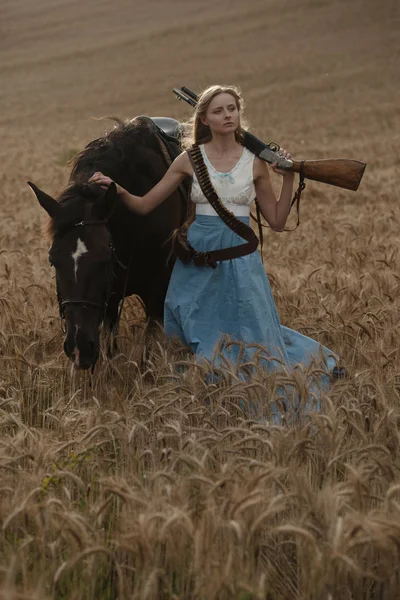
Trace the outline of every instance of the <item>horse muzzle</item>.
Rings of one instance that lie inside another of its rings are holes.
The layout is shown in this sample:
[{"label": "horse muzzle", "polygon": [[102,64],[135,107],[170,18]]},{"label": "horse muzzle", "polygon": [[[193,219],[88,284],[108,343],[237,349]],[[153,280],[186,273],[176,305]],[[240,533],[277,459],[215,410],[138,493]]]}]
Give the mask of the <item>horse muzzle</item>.
[{"label": "horse muzzle", "polygon": [[65,353],[71,361],[76,369],[81,370],[86,370],[94,366],[97,361],[99,354],[99,341],[92,339],[79,329],[78,329],[74,337],[68,335],[64,343],[64,349]]}]

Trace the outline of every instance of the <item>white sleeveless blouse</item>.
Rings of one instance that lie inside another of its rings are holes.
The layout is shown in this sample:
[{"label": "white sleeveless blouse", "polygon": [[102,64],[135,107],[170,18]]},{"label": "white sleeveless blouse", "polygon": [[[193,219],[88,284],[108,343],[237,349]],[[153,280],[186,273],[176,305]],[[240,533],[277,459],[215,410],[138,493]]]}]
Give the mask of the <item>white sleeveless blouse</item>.
[{"label": "white sleeveless blouse", "polygon": [[[211,182],[221,201],[224,205],[249,206],[255,198],[255,190],[253,178],[253,165],[255,155],[244,147],[241,157],[232,170],[227,173],[220,172],[213,167],[208,158],[203,145],[199,145],[205,163],[207,167]],[[197,206],[201,204],[209,204],[200,187],[195,173],[194,172],[191,193],[191,199]]]}]

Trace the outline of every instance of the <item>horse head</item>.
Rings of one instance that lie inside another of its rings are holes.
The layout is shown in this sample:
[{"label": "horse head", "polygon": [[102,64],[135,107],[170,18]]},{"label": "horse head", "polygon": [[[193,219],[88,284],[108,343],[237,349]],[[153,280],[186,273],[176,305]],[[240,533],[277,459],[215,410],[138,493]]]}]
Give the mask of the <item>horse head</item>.
[{"label": "horse head", "polygon": [[52,240],[49,256],[50,264],[55,267],[57,295],[61,319],[65,322],[64,351],[76,368],[83,369],[94,367],[99,354],[100,327],[103,321],[111,293],[113,278],[113,265],[114,253],[112,239],[107,225],[107,221],[118,199],[115,184],[111,185],[106,192],[97,185],[91,184],[73,184],[63,192],[57,201],[32,183],[28,182],[40,204],[50,216],[49,229]]}]

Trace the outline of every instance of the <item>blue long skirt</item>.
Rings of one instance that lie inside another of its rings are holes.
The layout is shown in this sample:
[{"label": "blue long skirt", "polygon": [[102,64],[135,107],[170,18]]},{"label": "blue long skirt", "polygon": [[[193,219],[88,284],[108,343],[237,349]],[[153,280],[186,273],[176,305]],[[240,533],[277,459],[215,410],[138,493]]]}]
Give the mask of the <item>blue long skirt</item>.
[{"label": "blue long skirt", "polygon": [[[323,361],[328,372],[335,366],[337,358],[334,353],[314,340],[280,324],[269,282],[258,251],[249,255],[218,263],[217,268],[195,266],[192,262],[185,264],[177,260],[173,270],[165,302],[164,319],[165,332],[169,338],[177,337],[198,356],[212,361],[216,360],[215,350],[226,335],[232,340],[243,344],[226,345],[224,353],[229,363],[234,364],[238,361],[247,362],[259,354],[262,346],[266,358],[266,368],[275,370],[285,366],[289,371],[296,365],[308,366],[315,360]],[[213,216],[197,215],[188,232],[188,240],[197,251],[209,251],[243,244],[243,239],[236,234],[218,217]],[[241,217],[242,222],[249,223],[249,217]]]}]

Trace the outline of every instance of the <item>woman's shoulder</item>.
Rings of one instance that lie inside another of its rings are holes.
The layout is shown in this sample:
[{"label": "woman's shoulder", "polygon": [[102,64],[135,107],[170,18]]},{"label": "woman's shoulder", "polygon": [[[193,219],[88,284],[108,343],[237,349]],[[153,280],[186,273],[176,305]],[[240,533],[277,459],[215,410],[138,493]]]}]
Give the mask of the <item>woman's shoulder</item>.
[{"label": "woman's shoulder", "polygon": [[193,174],[193,168],[191,164],[187,150],[183,150],[173,161],[174,170],[184,173],[185,175],[192,176]]},{"label": "woman's shoulder", "polygon": [[249,160],[253,161],[260,160],[258,157],[245,146],[243,148],[243,155]]},{"label": "woman's shoulder", "polygon": [[254,159],[253,168],[254,181],[255,180],[259,178],[264,178],[269,179],[269,172],[268,165],[266,162],[255,155],[253,155]]}]

